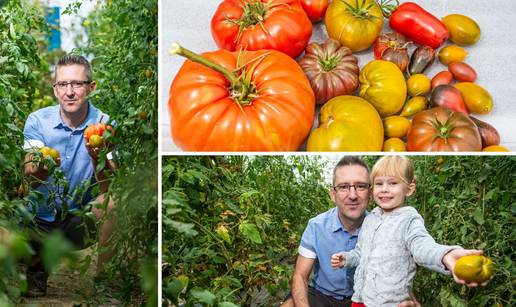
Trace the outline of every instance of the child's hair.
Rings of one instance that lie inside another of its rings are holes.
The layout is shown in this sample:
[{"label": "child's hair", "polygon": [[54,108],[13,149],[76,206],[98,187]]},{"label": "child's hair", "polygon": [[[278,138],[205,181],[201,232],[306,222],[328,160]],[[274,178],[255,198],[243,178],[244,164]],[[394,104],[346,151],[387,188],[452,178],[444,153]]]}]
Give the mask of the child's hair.
[{"label": "child's hair", "polygon": [[391,176],[396,177],[404,181],[407,185],[411,183],[415,182],[414,168],[412,160],[406,157],[402,156],[384,156],[377,161],[373,167],[371,173],[371,181],[373,182],[375,177],[380,176]]}]

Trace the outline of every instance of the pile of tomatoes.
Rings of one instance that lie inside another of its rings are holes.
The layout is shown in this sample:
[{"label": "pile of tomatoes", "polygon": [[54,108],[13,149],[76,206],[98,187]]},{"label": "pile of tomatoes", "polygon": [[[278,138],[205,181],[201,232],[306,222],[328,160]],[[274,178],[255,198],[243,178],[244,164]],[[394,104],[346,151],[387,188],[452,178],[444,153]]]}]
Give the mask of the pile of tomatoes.
[{"label": "pile of tomatoes", "polygon": [[[305,147],[310,151],[506,151],[495,128],[471,115],[491,113],[493,102],[488,91],[476,83],[476,70],[465,62],[467,52],[462,46],[474,44],[480,39],[480,28],[474,20],[464,15],[452,14],[439,19],[415,3],[386,0],[235,0],[222,0],[211,19],[211,34],[220,50],[199,55],[176,44],[170,52],[187,58],[171,85],[168,105],[171,118],[171,132],[174,142],[185,151],[295,151]],[[324,19],[328,40],[322,43],[309,43],[312,33],[312,23]],[[360,69],[355,53],[373,49],[375,58]],[[436,58],[449,68],[430,78],[424,74]],[[381,33],[385,20],[389,22],[392,33]],[[441,49],[447,40],[453,43]],[[409,56],[409,46],[416,46]],[[320,105],[318,121],[314,118]]]}]

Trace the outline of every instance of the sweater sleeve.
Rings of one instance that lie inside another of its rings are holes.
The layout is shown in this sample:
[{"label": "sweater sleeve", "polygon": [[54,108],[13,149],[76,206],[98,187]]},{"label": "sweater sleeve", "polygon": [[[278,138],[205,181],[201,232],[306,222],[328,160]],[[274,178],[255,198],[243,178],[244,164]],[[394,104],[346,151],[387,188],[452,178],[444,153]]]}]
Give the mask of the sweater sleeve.
[{"label": "sweater sleeve", "polygon": [[438,244],[428,232],[425,228],[423,218],[418,214],[411,218],[408,224],[405,239],[407,246],[417,264],[425,267],[431,270],[439,272],[447,275],[451,275],[449,271],[442,262],[442,259],[446,253],[454,249],[460,249],[463,247],[457,246],[450,246]]},{"label": "sweater sleeve", "polygon": [[361,256],[361,240],[362,236],[359,235],[359,238],[357,243],[354,249],[353,249],[348,252],[344,252],[344,254],[346,258],[346,262],[344,267],[349,268],[356,267],[359,265]]}]

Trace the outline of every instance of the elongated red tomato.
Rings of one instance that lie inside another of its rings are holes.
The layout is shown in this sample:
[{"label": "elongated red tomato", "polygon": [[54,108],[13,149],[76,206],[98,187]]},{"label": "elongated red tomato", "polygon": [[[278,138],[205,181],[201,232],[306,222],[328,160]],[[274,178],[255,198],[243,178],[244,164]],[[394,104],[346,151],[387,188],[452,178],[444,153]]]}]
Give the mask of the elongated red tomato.
[{"label": "elongated red tomato", "polygon": [[296,57],[306,48],[312,33],[312,25],[307,15],[298,0],[224,0],[217,9],[211,21],[211,29],[212,35],[218,47],[232,51],[243,49],[249,50],[272,49],[283,52],[292,57]]},{"label": "elongated red tomato", "polygon": [[435,49],[442,45],[449,38],[449,33],[446,27],[441,21],[418,5],[412,2],[405,2],[398,7],[391,15],[389,21],[390,27],[397,32],[403,34],[404,36],[418,44],[428,46]]},{"label": "elongated red tomato", "polygon": [[[309,82],[300,67],[293,59],[282,53],[272,50],[265,50],[241,52],[230,52],[225,49],[196,56],[209,60],[211,67],[225,71],[225,75],[204,65],[187,60],[183,65],[172,82],[168,104],[171,123],[171,134],[176,145],[187,151],[296,151],[308,135],[314,121],[315,98]],[[234,73],[238,66],[238,73]]]}]

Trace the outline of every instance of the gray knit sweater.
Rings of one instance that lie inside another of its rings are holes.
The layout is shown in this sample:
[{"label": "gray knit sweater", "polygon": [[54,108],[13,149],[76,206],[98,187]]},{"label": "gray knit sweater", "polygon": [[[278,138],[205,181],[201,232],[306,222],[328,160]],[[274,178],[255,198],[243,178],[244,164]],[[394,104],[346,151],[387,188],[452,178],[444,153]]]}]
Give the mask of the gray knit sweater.
[{"label": "gray knit sweater", "polygon": [[380,207],[376,207],[364,220],[357,244],[354,250],[345,253],[346,257],[346,267],[357,267],[354,279],[354,294],[352,298],[353,302],[361,302],[370,307],[397,306],[400,302],[409,299],[409,294],[416,271],[416,264],[420,265],[445,274],[451,274],[442,263],[443,256],[452,249],[461,248],[460,246],[448,246],[437,244],[427,231],[422,217],[413,207],[405,206],[385,214]]}]

